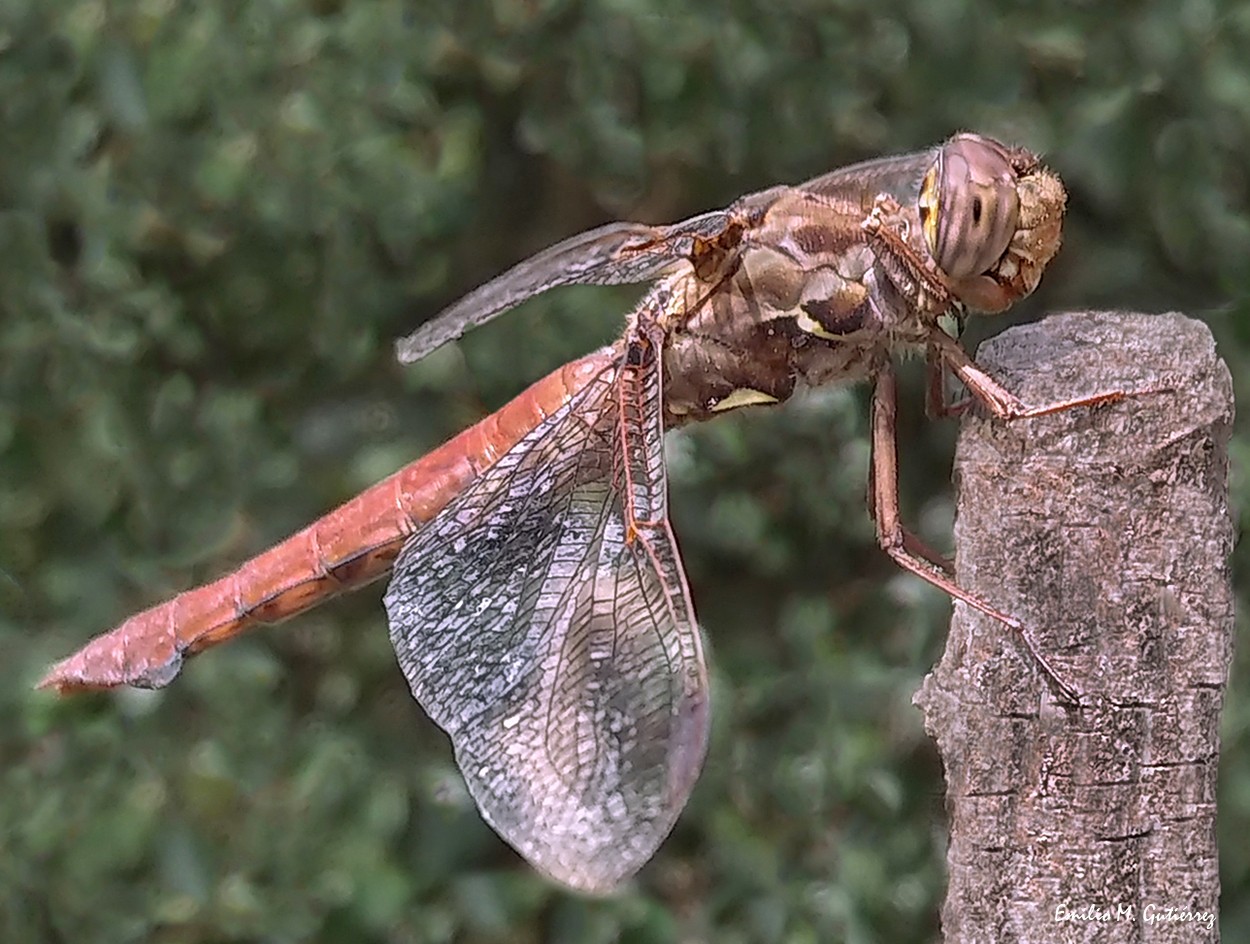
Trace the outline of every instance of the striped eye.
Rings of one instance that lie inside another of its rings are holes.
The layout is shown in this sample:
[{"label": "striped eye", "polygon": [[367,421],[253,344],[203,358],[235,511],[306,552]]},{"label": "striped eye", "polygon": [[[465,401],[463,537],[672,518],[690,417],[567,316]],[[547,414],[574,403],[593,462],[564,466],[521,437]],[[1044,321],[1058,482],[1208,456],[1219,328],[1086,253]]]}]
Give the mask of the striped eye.
[{"label": "striped eye", "polygon": [[944,146],[924,180],[918,203],[919,214],[928,247],[940,269],[956,281],[985,273],[995,265],[1006,250],[1017,228],[1019,204],[1015,173],[1006,152],[997,143],[976,135],[958,135]]},{"label": "striped eye", "polygon": [[940,154],[938,159],[925,176],[918,202],[919,215],[925,239],[935,260],[939,259],[937,249],[940,194],[939,189],[939,176],[942,165],[942,158]]}]

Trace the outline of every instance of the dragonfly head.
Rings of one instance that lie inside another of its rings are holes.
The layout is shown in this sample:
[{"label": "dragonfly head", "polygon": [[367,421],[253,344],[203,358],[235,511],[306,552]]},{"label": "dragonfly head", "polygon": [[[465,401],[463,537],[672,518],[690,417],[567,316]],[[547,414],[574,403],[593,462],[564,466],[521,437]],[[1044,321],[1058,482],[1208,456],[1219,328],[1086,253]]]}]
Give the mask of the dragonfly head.
[{"label": "dragonfly head", "polygon": [[926,244],[933,258],[960,301],[976,311],[1001,311],[1034,290],[1046,265],[1058,250],[1066,194],[1057,176],[1043,168],[1034,154],[975,134],[958,134],[943,146],[923,181],[918,207]]}]

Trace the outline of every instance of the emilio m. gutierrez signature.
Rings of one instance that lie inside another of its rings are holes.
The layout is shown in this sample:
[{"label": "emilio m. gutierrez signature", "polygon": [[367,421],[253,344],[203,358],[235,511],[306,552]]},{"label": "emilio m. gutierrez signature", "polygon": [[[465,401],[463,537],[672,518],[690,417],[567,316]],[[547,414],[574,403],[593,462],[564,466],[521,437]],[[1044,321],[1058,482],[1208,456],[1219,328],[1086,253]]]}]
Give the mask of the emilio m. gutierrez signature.
[{"label": "emilio m. gutierrez signature", "polygon": [[1126,922],[1148,924],[1193,924],[1209,930],[1214,928],[1216,917],[1215,910],[1206,910],[1190,905],[1168,905],[1151,902],[1142,904],[1085,902],[1081,903],[1061,903],[1055,906],[1054,917],[1055,922],[1094,922],[1101,923]]}]

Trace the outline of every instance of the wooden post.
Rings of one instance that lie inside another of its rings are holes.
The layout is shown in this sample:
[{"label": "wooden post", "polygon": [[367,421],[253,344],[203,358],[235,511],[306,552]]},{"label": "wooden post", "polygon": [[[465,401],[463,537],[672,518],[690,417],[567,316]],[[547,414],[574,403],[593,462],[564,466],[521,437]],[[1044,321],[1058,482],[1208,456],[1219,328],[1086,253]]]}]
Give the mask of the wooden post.
[{"label": "wooden post", "polygon": [[941,919],[946,942],[1217,942],[1219,885],[1215,827],[1219,717],[1232,654],[1233,606],[1229,557],[1234,536],[1227,500],[1228,447],[1233,413],[1231,379],[1206,326],[1181,316],[1079,313],[1009,330],[981,347],[977,361],[1032,406],[1103,390],[1163,390],[1113,404],[1008,424],[969,415],[961,431],[955,468],[958,491],[957,572],[960,584],[1024,621],[1060,673],[1083,694],[1080,708],[1057,703],[1022,646],[1006,628],[957,603],[945,656],[915,697],[944,761],[950,822],[949,888]]}]

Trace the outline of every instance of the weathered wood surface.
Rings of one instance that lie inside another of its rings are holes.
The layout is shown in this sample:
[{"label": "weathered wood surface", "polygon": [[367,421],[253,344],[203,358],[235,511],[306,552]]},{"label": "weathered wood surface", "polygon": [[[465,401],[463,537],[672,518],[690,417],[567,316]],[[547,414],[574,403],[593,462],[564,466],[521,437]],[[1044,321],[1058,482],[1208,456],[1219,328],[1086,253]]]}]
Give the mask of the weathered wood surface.
[{"label": "weathered wood surface", "polygon": [[1010,330],[983,346],[977,360],[1032,406],[1107,389],[1169,389],[1118,403],[1008,424],[969,415],[961,431],[955,471],[959,494],[956,536],[958,581],[1024,621],[1058,670],[1083,694],[1079,709],[1057,704],[1019,641],[1000,625],[958,604],[944,657],[915,698],[944,759],[951,833],[948,896],[941,916],[947,942],[1189,942],[1218,940],[1218,868],[1215,827],[1219,716],[1232,653],[1233,607],[1229,560],[1234,534],[1227,501],[1228,447],[1233,413],[1231,379],[1206,326],[1178,315],[1078,313]]}]

